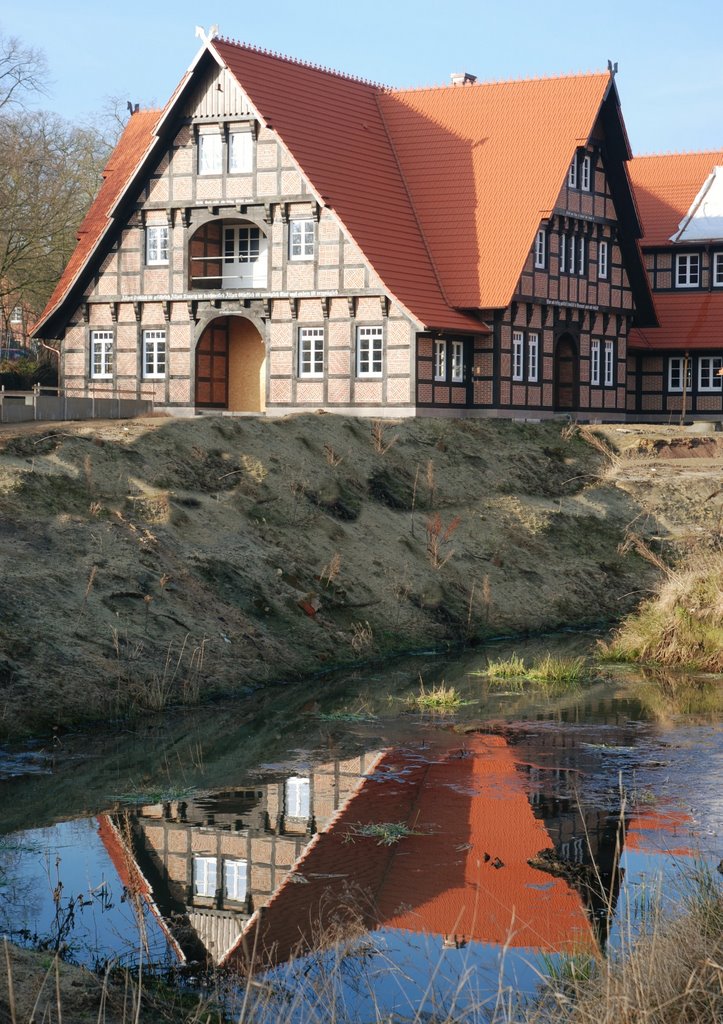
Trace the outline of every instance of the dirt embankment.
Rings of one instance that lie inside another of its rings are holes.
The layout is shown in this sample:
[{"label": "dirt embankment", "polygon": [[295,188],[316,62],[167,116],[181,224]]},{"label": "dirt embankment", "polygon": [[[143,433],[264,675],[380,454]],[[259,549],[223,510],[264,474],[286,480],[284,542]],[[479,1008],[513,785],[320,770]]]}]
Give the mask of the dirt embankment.
[{"label": "dirt embankment", "polygon": [[[524,425],[505,422],[420,420],[381,424],[327,415],[305,415],[274,421],[212,417],[6,428],[0,434],[0,733],[11,735],[171,702],[192,703],[215,692],[241,692],[252,685],[422,647],[618,618],[648,591],[654,570],[634,552],[617,551],[631,523],[643,536],[668,536],[720,521],[720,504],[703,501],[679,469],[687,459],[666,459],[649,443],[658,435],[627,430],[608,431],[616,446],[626,449],[613,465],[581,436],[556,424]],[[723,463],[715,438],[712,457],[694,462],[708,471],[701,495]]]}]

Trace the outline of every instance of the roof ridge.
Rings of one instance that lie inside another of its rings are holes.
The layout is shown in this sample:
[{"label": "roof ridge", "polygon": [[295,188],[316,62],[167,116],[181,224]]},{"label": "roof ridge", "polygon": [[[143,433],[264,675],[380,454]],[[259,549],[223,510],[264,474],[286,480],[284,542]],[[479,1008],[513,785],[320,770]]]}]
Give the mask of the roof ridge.
[{"label": "roof ridge", "polygon": [[664,151],[649,153],[633,154],[633,160],[646,159],[652,159],[664,157],[687,156],[706,156],[716,154],[723,154],[723,144],[721,147],[713,149],[695,150],[678,150]]},{"label": "roof ridge", "polygon": [[390,87],[382,83],[324,66],[313,62],[307,61],[251,44],[224,36],[214,37],[213,42],[219,41],[247,51],[276,59],[294,65],[325,73],[332,76],[370,86],[376,89],[388,90]]},{"label": "roof ridge", "polygon": [[467,82],[461,86],[450,81],[438,84],[402,87],[385,87],[391,94],[429,92],[444,89],[476,89],[493,86],[521,84],[532,82],[542,82],[575,79],[602,77],[609,78],[609,71],[598,70],[597,71],[573,72],[546,75],[522,76],[515,78],[493,79],[483,81]]}]

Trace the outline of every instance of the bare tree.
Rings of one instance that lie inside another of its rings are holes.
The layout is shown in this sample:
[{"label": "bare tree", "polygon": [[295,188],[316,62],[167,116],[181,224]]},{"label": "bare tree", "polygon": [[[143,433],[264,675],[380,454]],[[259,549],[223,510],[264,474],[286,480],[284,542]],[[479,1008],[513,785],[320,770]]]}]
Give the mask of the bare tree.
[{"label": "bare tree", "polygon": [[46,92],[47,66],[45,55],[40,51],[26,45],[16,37],[4,35],[0,29],[0,112],[24,108],[28,95]]}]

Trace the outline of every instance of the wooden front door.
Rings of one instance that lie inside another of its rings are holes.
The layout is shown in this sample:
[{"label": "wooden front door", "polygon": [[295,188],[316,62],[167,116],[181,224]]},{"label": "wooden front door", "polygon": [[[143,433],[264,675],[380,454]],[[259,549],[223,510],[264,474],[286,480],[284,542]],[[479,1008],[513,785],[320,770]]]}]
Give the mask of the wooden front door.
[{"label": "wooden front door", "polygon": [[575,409],[577,405],[577,351],[575,343],[570,335],[564,335],[558,340],[555,353],[554,400],[555,410],[566,411]]},{"label": "wooden front door", "polygon": [[216,408],[228,408],[228,369],[229,325],[228,318],[224,317],[212,321],[205,329],[196,348],[195,373],[195,405],[199,407]]}]

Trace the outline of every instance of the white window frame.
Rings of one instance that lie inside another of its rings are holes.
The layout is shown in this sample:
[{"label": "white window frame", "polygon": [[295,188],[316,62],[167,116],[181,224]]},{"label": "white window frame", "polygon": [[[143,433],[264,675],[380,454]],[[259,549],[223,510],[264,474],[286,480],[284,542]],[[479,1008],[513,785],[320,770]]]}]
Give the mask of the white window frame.
[{"label": "white window frame", "polygon": [[221,134],[217,133],[201,133],[198,137],[198,175],[221,175],[223,165],[223,140]]},{"label": "white window frame", "polygon": [[512,336],[512,380],[515,382],[520,382],[524,380],[524,334],[520,331],[513,331]]},{"label": "white window frame", "polygon": [[291,220],[289,224],[289,261],[296,261],[310,260],[314,258],[315,248],[315,221],[311,218]]},{"label": "white window frame", "polygon": [[248,893],[248,861],[240,859],[223,859],[223,893],[225,898],[237,902],[245,901]]},{"label": "white window frame", "polygon": [[463,383],[465,378],[464,351],[464,343],[458,339],[451,342],[451,381],[454,383]]},{"label": "white window frame", "polygon": [[169,229],[168,225],[158,224],[146,225],[146,265],[150,266],[159,265],[167,265],[169,261]]},{"label": "white window frame", "polygon": [[222,243],[223,248],[221,260],[222,266],[221,285],[223,289],[266,288],[267,284],[268,250],[268,240],[262,230],[254,223],[228,223],[224,225]]},{"label": "white window frame", "polygon": [[559,273],[566,273],[566,246],[567,238],[564,233],[560,233],[559,238]]},{"label": "white window frame", "polygon": [[580,165],[580,189],[587,192],[591,191],[591,156],[587,154],[583,156]]},{"label": "white window frame", "polygon": [[357,326],[356,335],[356,375],[360,378],[381,378],[383,374],[383,326]]},{"label": "white window frame", "polygon": [[699,253],[676,253],[675,278],[675,288],[696,288],[700,287],[701,274],[701,259]]},{"label": "white window frame", "polygon": [[[683,370],[686,360],[684,356],[672,356],[668,358],[668,391],[671,393],[683,393]],[[692,388],[692,359],[687,359],[687,373],[686,392],[690,392]]]},{"label": "white window frame", "polygon": [[16,324],[22,324],[23,320],[23,311],[21,305],[16,305],[12,308],[9,319],[9,323]]},{"label": "white window frame", "polygon": [[528,333],[527,348],[528,382],[535,383],[538,381],[539,367],[539,337],[538,333]]},{"label": "white window frame", "polygon": [[214,898],[217,890],[217,858],[213,856],[207,856],[195,855],[193,859],[193,895],[209,898]]},{"label": "white window frame", "polygon": [[306,776],[292,776],[286,779],[284,786],[284,809],[286,817],[305,820],[311,818],[311,802],[310,779]]},{"label": "white window frame", "polygon": [[570,274],[574,274],[576,270],[576,235],[570,234],[568,241],[568,271]]},{"label": "white window frame", "polygon": [[723,287],[723,251],[713,252],[712,279],[712,283],[713,287]]},{"label": "white window frame", "polygon": [[568,178],[568,186],[571,188],[578,188],[578,158],[576,153],[569,167]]},{"label": "white window frame", "polygon": [[614,379],[614,366],[615,362],[614,355],[614,342],[611,340],[606,340],[604,346],[604,387],[613,387],[615,382]]},{"label": "white window frame", "polygon": [[590,386],[600,386],[600,357],[601,345],[600,340],[594,339],[591,343]]},{"label": "white window frame", "polygon": [[103,330],[92,330],[90,334],[90,379],[102,380],[113,379],[113,361],[114,335],[113,331]]},{"label": "white window frame", "polygon": [[445,339],[434,339],[434,379],[437,383],[446,381],[447,373],[447,344]]},{"label": "white window frame", "polygon": [[167,367],[167,338],[165,329],[147,329],[143,331],[142,358],[142,379],[165,379]]},{"label": "white window frame", "polygon": [[249,130],[231,130],[228,136],[228,174],[252,173],[253,169],[253,133]]},{"label": "white window frame", "polygon": [[608,242],[605,240],[600,240],[598,244],[598,277],[601,279],[608,279]]},{"label": "white window frame", "polygon": [[324,327],[299,327],[298,332],[298,360],[297,365],[299,378],[321,378],[324,374]]},{"label": "white window frame", "polygon": [[698,359],[698,390],[702,392],[720,392],[723,388],[723,376],[718,376],[718,371],[723,370],[723,357],[719,356],[700,356]]},{"label": "white window frame", "polygon": [[534,252],[534,267],[537,269],[543,269],[546,267],[547,245],[547,237],[546,230],[542,228],[537,231]]},{"label": "white window frame", "polygon": [[578,239],[578,273],[580,276],[584,276],[586,272],[586,240],[584,236],[580,236]]}]

